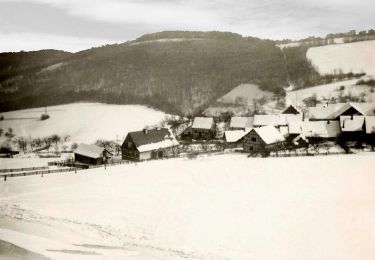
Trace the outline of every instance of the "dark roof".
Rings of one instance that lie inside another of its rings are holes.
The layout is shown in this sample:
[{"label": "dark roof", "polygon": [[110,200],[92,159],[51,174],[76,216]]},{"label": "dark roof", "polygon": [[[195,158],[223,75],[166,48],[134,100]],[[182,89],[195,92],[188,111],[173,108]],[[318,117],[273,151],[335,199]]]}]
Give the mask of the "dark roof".
[{"label": "dark roof", "polygon": [[170,131],[166,128],[156,128],[154,129],[144,130],[140,131],[130,132],[127,134],[130,136],[134,143],[137,147],[139,146],[148,144],[153,143],[160,142],[164,140],[166,135],[171,135]]}]

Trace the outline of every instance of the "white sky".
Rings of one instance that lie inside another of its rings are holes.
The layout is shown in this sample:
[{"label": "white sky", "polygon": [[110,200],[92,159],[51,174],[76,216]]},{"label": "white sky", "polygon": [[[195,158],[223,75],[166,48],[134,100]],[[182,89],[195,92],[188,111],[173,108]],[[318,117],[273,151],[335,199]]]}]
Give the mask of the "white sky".
[{"label": "white sky", "polygon": [[359,30],[375,28],[375,0],[282,0],[239,0],[235,1],[225,0],[95,0],[0,0],[0,52],[52,48],[70,51],[76,51],[104,44],[131,40],[144,34],[166,30],[214,30],[235,32],[247,36],[274,39],[282,39],[286,38],[297,39],[309,36],[322,36],[331,32],[344,32],[353,29]]}]

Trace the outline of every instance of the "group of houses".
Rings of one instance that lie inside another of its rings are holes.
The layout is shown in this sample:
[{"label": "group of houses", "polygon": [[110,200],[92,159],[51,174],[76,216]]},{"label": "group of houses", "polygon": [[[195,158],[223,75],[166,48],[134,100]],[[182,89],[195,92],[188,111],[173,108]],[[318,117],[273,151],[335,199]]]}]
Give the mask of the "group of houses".
[{"label": "group of houses", "polygon": [[[298,108],[292,105],[288,106],[282,113],[270,115],[255,115],[251,117],[232,117],[226,131],[224,131],[222,140],[226,148],[242,148],[245,153],[262,153],[276,150],[285,145],[300,147],[306,146],[312,142],[321,142],[327,140],[332,140],[341,137],[348,141],[364,140],[375,141],[375,103],[350,103],[330,104],[326,103],[312,107],[303,112]],[[122,160],[138,161],[170,157],[176,154],[179,143],[169,128],[155,128],[153,129],[144,129],[140,131],[129,132],[122,144]],[[215,119],[211,117],[195,117],[191,125],[180,134],[179,138],[184,139],[189,138],[193,140],[214,140],[217,136],[217,129]],[[106,149],[90,145],[81,144],[74,152],[76,161],[91,164],[104,164],[112,154]]]}]

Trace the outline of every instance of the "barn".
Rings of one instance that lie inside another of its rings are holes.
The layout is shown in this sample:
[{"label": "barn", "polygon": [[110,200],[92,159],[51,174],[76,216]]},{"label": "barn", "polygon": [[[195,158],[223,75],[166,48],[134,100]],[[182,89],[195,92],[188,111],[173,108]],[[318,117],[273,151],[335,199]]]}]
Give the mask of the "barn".
[{"label": "barn", "polygon": [[284,144],[285,140],[284,136],[273,126],[265,126],[261,127],[252,129],[249,133],[245,135],[243,142],[243,148],[244,152],[253,153],[263,153],[268,152],[272,150],[280,148]]},{"label": "barn", "polygon": [[122,159],[126,160],[139,161],[153,159],[159,159],[172,156],[176,151],[176,149],[179,144],[175,137],[168,128],[156,128],[154,129],[144,129],[141,131],[129,132],[126,137],[122,145]]},{"label": "barn", "polygon": [[76,162],[84,163],[85,164],[98,165],[106,163],[108,159],[112,154],[106,149],[105,148],[94,145],[82,144],[80,144],[74,152],[74,157]]},{"label": "barn", "polygon": [[211,117],[195,117],[191,128],[192,138],[196,139],[200,139],[209,140],[214,138],[216,134],[216,129],[214,119]]}]

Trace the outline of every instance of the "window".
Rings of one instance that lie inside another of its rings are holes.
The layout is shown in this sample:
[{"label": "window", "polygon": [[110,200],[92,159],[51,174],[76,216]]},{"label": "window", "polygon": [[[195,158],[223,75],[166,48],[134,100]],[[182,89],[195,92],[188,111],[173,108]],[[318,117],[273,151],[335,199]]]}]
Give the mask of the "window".
[{"label": "window", "polygon": [[128,142],[128,148],[132,148],[132,142]]},{"label": "window", "polygon": [[252,137],[251,140],[252,142],[256,142],[256,138],[254,137]]},{"label": "window", "polygon": [[253,149],[253,147],[251,146],[249,148],[251,152]]}]

